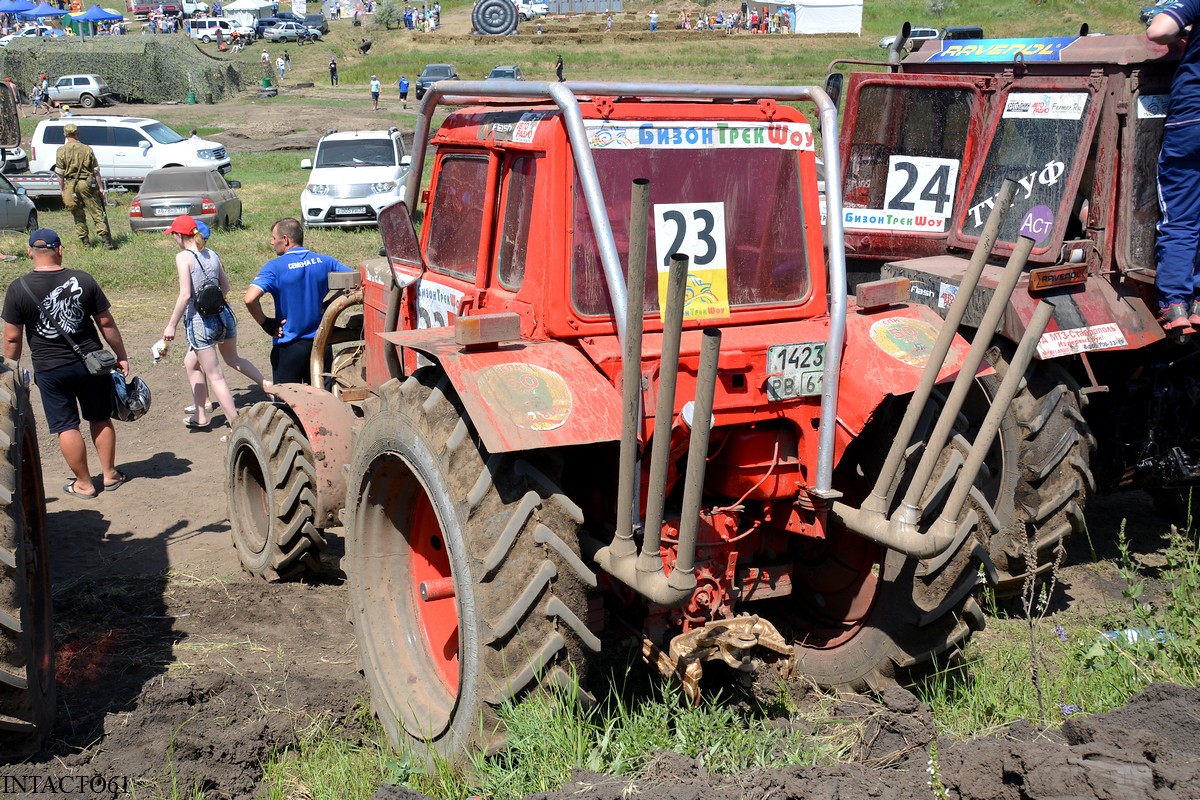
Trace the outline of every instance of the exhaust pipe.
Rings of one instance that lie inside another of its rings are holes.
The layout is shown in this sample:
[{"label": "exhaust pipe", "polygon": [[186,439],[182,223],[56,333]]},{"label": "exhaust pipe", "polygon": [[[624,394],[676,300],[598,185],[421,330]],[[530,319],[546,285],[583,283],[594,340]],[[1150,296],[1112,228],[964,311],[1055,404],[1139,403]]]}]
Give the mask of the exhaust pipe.
[{"label": "exhaust pipe", "polygon": [[[902,461],[931,395],[939,373],[966,311],[967,303],[977,285],[1012,201],[1017,185],[1015,181],[1005,178],[972,256],[955,300],[951,306],[931,352],[927,365],[910,400],[896,436],[887,455],[883,466],[871,493],[862,505],[863,510],[883,515],[888,514],[895,477],[901,473]],[[981,359],[969,370],[965,365],[959,375],[969,373],[972,381]],[[980,327],[980,333],[987,329],[986,324]]]},{"label": "exhaust pipe", "polygon": [[622,380],[622,400],[623,420],[619,459],[618,502],[615,538],[609,549],[613,559],[633,558],[637,553],[633,538],[633,525],[639,476],[638,436],[642,419],[641,364],[649,209],[649,180],[640,178],[633,181],[629,227],[629,241],[627,275],[628,312],[626,316]]},{"label": "exhaust pipe", "polygon": [[[1014,399],[1054,309],[1053,299],[1041,299],[1015,353],[1009,370],[1001,384],[957,478],[942,513],[927,531],[920,530],[921,509],[918,504],[929,482],[914,480],[901,509],[889,520],[885,513],[867,507],[855,508],[836,501],[829,510],[831,517],[859,535],[914,558],[926,559],[942,555],[957,539],[958,519],[1008,406]],[[979,356],[974,368],[965,363],[952,391],[953,398],[959,389],[957,407],[948,400],[935,426],[935,434],[941,432],[946,439],[959,410],[966,392],[1018,280],[1033,244],[1032,240],[1022,236],[1007,266],[1002,281],[985,312],[984,325],[991,324],[988,333],[981,327],[968,357]],[[918,477],[932,475],[932,466],[944,445],[944,440],[937,447],[932,439],[918,467]],[[938,367],[932,360],[926,371],[935,371]]]},{"label": "exhaust pipe", "polygon": [[[632,540],[632,522],[634,514],[633,488],[636,483],[636,404],[630,400],[630,391],[640,403],[640,374],[636,384],[625,378],[636,359],[640,373],[640,347],[635,358],[630,358],[632,335],[627,335],[623,379],[627,380],[623,395],[626,418],[623,432],[618,497],[618,524],[629,519],[628,527],[618,528],[613,543],[595,553],[595,561],[601,568],[654,603],[674,608],[688,601],[695,589],[694,565],[700,510],[719,359],[720,333],[717,329],[705,329],[695,398],[676,567],[668,577],[664,572],[660,551],[670,444],[685,300],[685,288],[689,262],[686,256],[672,255],[664,311],[664,326],[654,441],[652,445],[646,521],[643,526],[644,540],[639,554]],[[633,303],[634,265],[630,264],[631,309],[640,308]],[[626,333],[633,334],[630,312],[626,321]],[[644,255],[641,282],[644,291]],[[636,323],[639,336],[642,323]]]}]

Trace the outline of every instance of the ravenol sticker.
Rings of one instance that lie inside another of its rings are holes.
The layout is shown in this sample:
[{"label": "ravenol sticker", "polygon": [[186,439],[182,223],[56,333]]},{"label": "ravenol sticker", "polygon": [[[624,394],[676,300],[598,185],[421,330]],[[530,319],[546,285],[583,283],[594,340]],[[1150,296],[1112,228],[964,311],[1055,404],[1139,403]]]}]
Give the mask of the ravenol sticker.
[{"label": "ravenol sticker", "polygon": [[724,319],[730,316],[728,289],[724,202],[690,203],[658,204],[653,205],[655,255],[658,271],[660,314],[664,314],[671,254],[683,254],[689,257],[689,270],[685,287],[684,319]]},{"label": "ravenol sticker", "polygon": [[931,355],[938,332],[932,325],[922,320],[905,317],[892,317],[876,321],[869,329],[870,338],[888,355],[910,366],[921,367],[925,365]]},{"label": "ravenol sticker", "polygon": [[1137,110],[1137,119],[1149,119],[1166,118],[1169,105],[1169,95],[1163,94],[1161,95],[1141,95],[1138,97]]},{"label": "ravenol sticker", "polygon": [[506,363],[489,367],[476,373],[476,381],[482,397],[486,403],[518,427],[528,430],[545,431],[556,429],[565,423],[573,409],[573,398],[569,387],[559,374],[540,366],[522,363]]},{"label": "ravenol sticker", "polygon": [[811,126],[806,123],[784,122],[717,122],[713,123],[662,121],[614,121],[585,120],[589,145],[593,149],[721,149],[773,148],[814,151],[814,140]]},{"label": "ravenol sticker", "polygon": [[1097,350],[1127,346],[1127,342],[1118,324],[1114,322],[1086,327],[1047,332],[1042,335],[1037,346],[1038,355],[1043,359],[1047,359]]},{"label": "ravenol sticker", "polygon": [[941,42],[941,50],[930,56],[928,62],[943,62],[948,61],[969,62],[1010,61],[1019,56],[1028,61],[1060,61],[1062,51],[1076,41],[1079,37],[1058,37],[1039,39],[1000,39],[957,42]]},{"label": "ravenol sticker", "polygon": [[1089,97],[1088,92],[1013,92],[1007,98],[1003,114],[1004,118],[1075,120],[1081,119]]}]

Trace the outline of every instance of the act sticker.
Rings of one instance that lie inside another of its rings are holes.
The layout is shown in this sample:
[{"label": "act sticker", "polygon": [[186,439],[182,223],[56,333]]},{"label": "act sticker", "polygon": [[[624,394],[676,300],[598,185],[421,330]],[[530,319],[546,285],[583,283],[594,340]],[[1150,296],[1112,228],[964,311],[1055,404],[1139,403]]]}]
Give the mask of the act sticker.
[{"label": "act sticker", "polygon": [[1034,93],[1022,92],[1009,94],[1005,104],[1003,118],[1075,120],[1081,119],[1089,97],[1088,92],[1056,92]]},{"label": "act sticker", "polygon": [[922,320],[905,317],[892,317],[877,321],[871,325],[869,332],[871,339],[888,355],[910,366],[921,367],[925,365],[931,355],[938,332],[932,325]]},{"label": "act sticker", "polygon": [[1113,322],[1086,327],[1047,332],[1042,335],[1037,346],[1038,355],[1043,359],[1047,359],[1099,350],[1126,346],[1127,342],[1117,323]]},{"label": "act sticker", "polygon": [[952,206],[957,184],[959,161],[954,159],[908,156],[892,156],[889,160],[889,171],[886,184],[884,207],[886,211],[917,216],[925,219],[916,225],[917,229],[944,231],[946,218],[952,213]]},{"label": "act sticker", "polygon": [[1053,229],[1054,218],[1052,210],[1047,205],[1037,205],[1030,209],[1023,218],[1019,230],[1019,234],[1033,240],[1037,246],[1043,245],[1049,237]]},{"label": "act sticker", "polygon": [[495,410],[504,415],[517,426],[526,430],[547,431],[561,427],[572,412],[573,402],[571,391],[563,378],[555,372],[536,365],[521,363],[506,363],[489,367],[476,373],[476,380],[482,399]]},{"label": "act sticker", "polygon": [[655,249],[660,303],[660,315],[664,313],[671,254],[679,253],[689,256],[689,268],[685,291],[684,319],[724,319],[730,316],[728,290],[724,202],[699,203],[654,204],[653,208]]}]

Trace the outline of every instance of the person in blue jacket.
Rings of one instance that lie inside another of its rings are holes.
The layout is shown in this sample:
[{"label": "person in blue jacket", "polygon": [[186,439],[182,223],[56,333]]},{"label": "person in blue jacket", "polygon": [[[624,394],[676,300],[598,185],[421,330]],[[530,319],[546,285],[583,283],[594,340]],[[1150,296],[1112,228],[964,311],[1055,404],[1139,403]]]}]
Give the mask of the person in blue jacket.
[{"label": "person in blue jacket", "polygon": [[1158,165],[1158,190],[1161,214],[1155,253],[1157,269],[1156,280],[1160,312],[1159,320],[1167,334],[1177,339],[1200,330],[1200,278],[1197,274],[1200,251],[1200,36],[1191,36],[1189,30],[1200,18],[1200,0],[1179,0],[1154,17],[1146,32],[1150,40],[1160,44],[1169,44],[1187,36],[1187,43],[1171,83],[1170,100]]},{"label": "person in blue jacket", "polygon": [[[333,272],[348,272],[353,270],[332,257],[313,252],[303,247],[304,228],[296,218],[284,218],[272,225],[270,242],[278,257],[265,264],[246,291],[244,301],[251,316],[273,340],[270,359],[273,383],[309,383],[309,362],[314,337],[323,313],[323,300],[328,291],[328,275]],[[273,300],[275,317],[267,317],[261,306],[263,294],[270,294]]]}]

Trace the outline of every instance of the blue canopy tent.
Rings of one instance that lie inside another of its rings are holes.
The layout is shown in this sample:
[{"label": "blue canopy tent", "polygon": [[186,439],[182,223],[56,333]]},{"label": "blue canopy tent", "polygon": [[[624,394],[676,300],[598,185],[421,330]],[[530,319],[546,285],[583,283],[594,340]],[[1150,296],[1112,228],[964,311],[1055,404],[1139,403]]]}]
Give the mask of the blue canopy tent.
[{"label": "blue canopy tent", "polygon": [[52,6],[47,2],[42,2],[41,4],[23,11],[18,12],[18,16],[27,19],[35,19],[57,17],[61,17],[66,15],[70,12]]},{"label": "blue canopy tent", "polygon": [[84,32],[84,27],[83,23],[91,23],[86,29],[94,33],[94,23],[101,22],[123,20],[124,18],[122,14],[110,12],[102,8],[97,4],[93,4],[85,13],[71,16],[71,24],[80,23],[77,29],[82,35]]},{"label": "blue canopy tent", "polygon": [[33,8],[35,4],[27,0],[0,0],[0,13],[15,14]]}]

